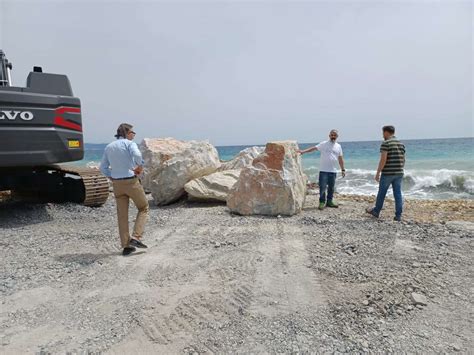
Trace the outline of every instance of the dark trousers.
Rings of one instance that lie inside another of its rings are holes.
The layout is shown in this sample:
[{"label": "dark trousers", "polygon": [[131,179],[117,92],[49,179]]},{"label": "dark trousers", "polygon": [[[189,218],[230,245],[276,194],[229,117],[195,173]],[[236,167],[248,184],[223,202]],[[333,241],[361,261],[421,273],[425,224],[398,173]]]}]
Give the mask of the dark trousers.
[{"label": "dark trousers", "polygon": [[329,202],[333,200],[333,198],[335,187],[336,178],[337,174],[332,172],[319,172],[319,178],[320,198],[320,202],[326,202],[326,189],[327,191],[327,201]]}]

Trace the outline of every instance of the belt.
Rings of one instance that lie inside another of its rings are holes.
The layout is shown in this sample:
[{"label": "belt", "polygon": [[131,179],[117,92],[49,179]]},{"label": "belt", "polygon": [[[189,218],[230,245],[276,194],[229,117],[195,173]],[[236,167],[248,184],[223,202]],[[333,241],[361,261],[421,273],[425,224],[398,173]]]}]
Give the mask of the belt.
[{"label": "belt", "polygon": [[118,178],[114,178],[111,180],[127,180],[136,178],[136,176],[131,176],[133,177]]}]

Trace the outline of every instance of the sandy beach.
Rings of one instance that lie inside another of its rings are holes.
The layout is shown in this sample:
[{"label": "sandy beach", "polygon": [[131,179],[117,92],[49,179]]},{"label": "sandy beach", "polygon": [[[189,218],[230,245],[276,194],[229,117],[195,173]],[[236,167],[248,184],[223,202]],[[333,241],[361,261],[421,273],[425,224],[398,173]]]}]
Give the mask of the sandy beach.
[{"label": "sandy beach", "polygon": [[222,353],[413,352],[467,352],[473,348],[473,267],[474,201],[407,201],[405,222],[392,222],[392,206],[389,201],[380,220],[373,220],[363,213],[371,198],[339,195],[340,208],[317,211],[317,196],[308,196],[303,213],[292,217],[243,217],[230,214],[224,204],[200,204],[183,201],[166,207],[152,207],[145,237],[150,248],[128,257],[121,257],[116,227],[115,203],[112,196],[102,208],[91,208],[70,204],[32,204],[5,202],[0,206],[0,230],[2,235],[0,349],[1,354],[36,353],[138,353]]}]

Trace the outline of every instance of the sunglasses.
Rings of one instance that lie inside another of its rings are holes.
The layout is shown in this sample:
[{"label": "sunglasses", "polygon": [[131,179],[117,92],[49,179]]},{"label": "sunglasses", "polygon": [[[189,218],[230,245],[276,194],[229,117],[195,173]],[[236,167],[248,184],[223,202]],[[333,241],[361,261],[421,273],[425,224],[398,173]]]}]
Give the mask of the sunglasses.
[{"label": "sunglasses", "polygon": [[132,131],[128,132],[135,135],[136,135],[136,132]]}]

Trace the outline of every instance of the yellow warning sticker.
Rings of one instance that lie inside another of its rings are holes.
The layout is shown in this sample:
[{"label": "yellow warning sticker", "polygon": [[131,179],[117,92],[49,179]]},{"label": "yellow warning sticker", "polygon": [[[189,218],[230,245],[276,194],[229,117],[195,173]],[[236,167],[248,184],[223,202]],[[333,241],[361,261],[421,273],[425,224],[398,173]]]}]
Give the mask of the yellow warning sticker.
[{"label": "yellow warning sticker", "polygon": [[68,140],[68,144],[69,148],[80,148],[80,141],[78,140]]}]

